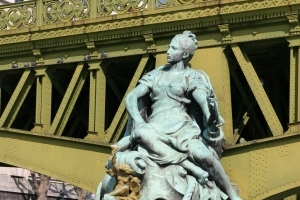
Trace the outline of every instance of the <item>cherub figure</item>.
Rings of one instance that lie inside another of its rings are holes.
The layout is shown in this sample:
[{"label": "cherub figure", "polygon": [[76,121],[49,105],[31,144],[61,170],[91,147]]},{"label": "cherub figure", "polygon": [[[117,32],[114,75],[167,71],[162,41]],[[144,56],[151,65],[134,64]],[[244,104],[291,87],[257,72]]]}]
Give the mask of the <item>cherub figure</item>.
[{"label": "cherub figure", "polygon": [[110,160],[112,165],[110,166],[112,167],[107,167],[106,173],[111,176],[116,178],[117,182],[116,186],[115,186],[113,191],[105,195],[104,196],[103,200],[136,200],[139,198],[140,194],[140,180],[136,177],[133,176],[133,172],[134,172],[128,164],[118,164],[117,162],[116,153],[118,149],[118,146],[114,145],[112,145],[112,152]]}]

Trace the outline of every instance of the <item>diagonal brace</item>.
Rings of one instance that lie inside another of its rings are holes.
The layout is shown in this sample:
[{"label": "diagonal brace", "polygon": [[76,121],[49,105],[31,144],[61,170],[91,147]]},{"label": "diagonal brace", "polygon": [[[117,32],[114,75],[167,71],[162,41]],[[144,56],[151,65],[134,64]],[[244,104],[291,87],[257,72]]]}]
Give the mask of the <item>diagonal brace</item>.
[{"label": "diagonal brace", "polygon": [[248,107],[247,110],[244,115],[241,121],[238,126],[234,131],[234,139],[233,137],[234,144],[238,141],[240,137],[243,130],[247,123],[250,118],[251,115],[254,115],[254,111],[255,107],[257,104],[256,100],[253,100]]},{"label": "diagonal brace", "polygon": [[[242,86],[242,84],[239,79],[238,76],[235,71],[232,67],[231,65],[230,68],[229,66],[231,76],[233,79],[241,95],[243,100],[245,103],[247,107],[251,107],[250,105],[252,104],[247,96],[247,95]],[[252,114],[248,113],[248,117],[250,118],[250,115],[253,119],[254,123],[257,128],[258,132],[263,136],[267,136],[266,135],[260,123],[256,114],[253,109]],[[234,132],[234,136],[233,143],[236,143],[238,140],[242,131],[241,129],[238,129],[236,133],[236,129]]]},{"label": "diagonal brace", "polygon": [[29,68],[25,69],[18,84],[17,85],[7,105],[0,119],[0,127],[9,127],[11,126],[27,95],[32,86],[33,83],[35,79],[35,71]]},{"label": "diagonal brace", "polygon": [[87,68],[83,63],[79,63],[75,70],[75,71],[65,94],[57,112],[53,121],[48,131],[49,134],[60,135],[62,135],[62,133],[64,129],[72,111],[79,95],[82,88],[86,79],[88,72]]},{"label": "diagonal brace", "polygon": [[108,129],[106,134],[105,134],[103,142],[116,142],[124,129],[128,118],[128,115],[126,111],[125,104],[125,99],[128,93],[136,86],[138,81],[145,70],[154,63],[154,58],[148,54],[144,54],[142,58],[131,81],[123,98],[117,111],[109,128]]},{"label": "diagonal brace", "polygon": [[232,44],[231,47],[236,58],[251,89],[255,97],[268,124],[273,135],[274,136],[280,135],[283,134],[283,128],[267,95],[254,69],[252,64],[247,55],[244,51],[242,51],[238,44]]}]

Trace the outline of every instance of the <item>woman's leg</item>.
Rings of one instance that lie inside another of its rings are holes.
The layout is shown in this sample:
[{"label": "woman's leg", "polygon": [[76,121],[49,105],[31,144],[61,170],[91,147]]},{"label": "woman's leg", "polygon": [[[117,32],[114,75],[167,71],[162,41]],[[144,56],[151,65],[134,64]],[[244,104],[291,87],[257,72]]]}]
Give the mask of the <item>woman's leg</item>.
[{"label": "woman's leg", "polygon": [[204,171],[201,167],[197,166],[193,163],[188,160],[185,160],[181,163],[180,164],[181,166],[192,174],[200,184],[205,184],[208,180],[208,176],[209,176],[208,172]]},{"label": "woman's leg", "polygon": [[170,142],[167,137],[164,137],[164,136],[157,133],[150,125],[146,124],[147,125],[138,127],[133,131],[132,136],[132,141],[137,144],[138,144],[145,149],[146,149],[149,154],[154,157],[157,158],[156,162],[160,164],[173,163],[173,164],[182,162],[187,157],[185,153],[178,152],[178,151],[174,149],[170,146]]},{"label": "woman's leg", "polygon": [[210,150],[204,145],[202,141],[197,139],[193,139],[189,144],[189,152],[192,157],[195,161],[197,165],[201,166],[204,170],[207,170],[219,187],[229,196],[231,200],[241,200],[241,199],[233,188],[221,164],[218,159],[215,158]]},{"label": "woman's leg", "polygon": [[[178,155],[182,158],[186,158],[186,154],[184,152],[184,154],[170,147],[170,143],[168,139],[168,138],[165,137],[156,133],[153,129],[146,125],[134,131],[133,136],[135,141],[138,143],[150,153],[150,152],[156,155],[161,158],[161,159],[166,161],[168,160],[173,164],[177,163],[192,174],[193,174],[198,181],[199,182],[204,184],[207,180],[207,178],[209,174],[198,166],[186,159],[182,160],[178,162]],[[175,160],[170,160],[169,158],[173,159]]]}]

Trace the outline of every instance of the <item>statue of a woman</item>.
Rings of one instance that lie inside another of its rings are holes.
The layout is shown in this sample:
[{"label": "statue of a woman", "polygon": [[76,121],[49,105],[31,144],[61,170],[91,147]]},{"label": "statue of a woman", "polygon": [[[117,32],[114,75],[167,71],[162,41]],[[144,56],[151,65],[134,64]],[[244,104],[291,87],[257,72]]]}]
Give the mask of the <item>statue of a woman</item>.
[{"label": "statue of a woman", "polygon": [[[150,158],[159,164],[177,164],[182,166],[193,175],[200,183],[208,177],[207,172],[202,170],[199,166],[204,162],[207,168],[213,168],[213,173],[209,174],[213,177],[219,187],[229,196],[231,200],[240,200],[241,198],[237,195],[223,169],[219,161],[214,155],[212,151],[202,141],[200,136],[201,132],[199,126],[187,112],[187,106],[194,100],[200,106],[204,116],[204,121],[207,123],[211,115],[207,99],[210,94],[212,89],[208,77],[205,73],[193,70],[187,65],[193,56],[194,52],[197,48],[197,41],[195,35],[186,30],[183,34],[176,35],[172,40],[167,51],[167,60],[169,64],[158,68],[144,75],[139,81],[139,85],[129,93],[126,99],[126,108],[134,122],[134,129],[131,136],[131,142],[137,144],[148,152]],[[138,109],[138,99],[146,95],[150,95],[153,102],[152,107],[152,112],[145,122]],[[220,117],[217,126],[223,125],[224,121]]]}]

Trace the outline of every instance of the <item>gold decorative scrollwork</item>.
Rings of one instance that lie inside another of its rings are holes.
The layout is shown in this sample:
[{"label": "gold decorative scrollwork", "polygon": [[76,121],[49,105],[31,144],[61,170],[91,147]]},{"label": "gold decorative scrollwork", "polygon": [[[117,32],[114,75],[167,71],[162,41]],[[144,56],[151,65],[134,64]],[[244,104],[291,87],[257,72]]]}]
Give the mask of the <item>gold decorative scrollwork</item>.
[{"label": "gold decorative scrollwork", "polygon": [[169,7],[173,2],[174,4],[174,0],[156,0],[155,2],[156,8],[162,8]]},{"label": "gold decorative scrollwork", "polygon": [[193,3],[197,1],[198,0],[177,0],[180,4],[184,4]]},{"label": "gold decorative scrollwork", "polygon": [[44,6],[43,13],[44,23],[48,24],[49,23],[62,22],[60,21],[65,22],[74,20],[78,20],[85,19],[89,17],[90,9],[90,0],[63,0],[59,1],[46,1],[44,2]]},{"label": "gold decorative scrollwork", "polygon": [[20,6],[15,6],[8,9],[1,9],[0,12],[0,30],[4,30],[16,28],[19,28],[23,26],[25,27],[29,27],[35,24],[36,18],[36,9],[34,5],[28,5]]},{"label": "gold decorative scrollwork", "polygon": [[99,15],[106,15],[119,14],[132,12],[139,11],[146,9],[147,9],[148,0],[100,0],[100,2],[97,7]]},{"label": "gold decorative scrollwork", "polygon": [[156,8],[162,8],[169,7],[173,5],[191,4],[192,3],[201,2],[201,0],[155,0],[155,4]]}]

